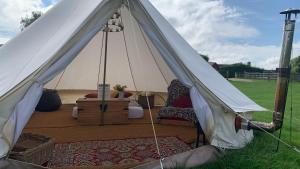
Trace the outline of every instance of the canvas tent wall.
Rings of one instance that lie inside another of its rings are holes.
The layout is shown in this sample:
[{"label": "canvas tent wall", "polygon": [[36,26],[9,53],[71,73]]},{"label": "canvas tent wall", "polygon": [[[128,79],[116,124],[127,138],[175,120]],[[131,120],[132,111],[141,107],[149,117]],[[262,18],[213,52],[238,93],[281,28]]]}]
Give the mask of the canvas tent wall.
[{"label": "canvas tent wall", "polygon": [[[130,13],[125,6],[120,8],[121,19],[124,26],[124,32],[108,32],[108,42],[107,61],[106,82],[112,86],[116,84],[123,84],[128,86],[127,90],[138,91],[145,91],[166,92],[167,88],[171,81],[176,78],[175,76],[158,52],[147,36],[141,29],[136,21],[130,17]],[[66,90],[81,90],[93,90],[97,89],[97,84],[102,83],[104,71],[105,35],[105,31],[99,31],[75,58],[65,70],[54,79],[48,83],[45,87]]]},{"label": "canvas tent wall", "polygon": [[[213,145],[229,148],[241,148],[253,138],[252,132],[242,130],[236,132],[234,126],[235,113],[265,110],[236,89],[204,61],[193,48],[189,45],[147,0],[132,0],[128,1],[118,0],[62,0],[41,18],[20,34],[0,48],[0,152],[0,156],[4,156],[17,140],[22,130],[29,119],[41,95],[43,86],[61,72],[70,64],[76,64],[76,56],[81,56],[90,46],[102,28],[115,11],[121,7],[123,3],[131,10],[129,16],[138,23],[142,31],[135,36],[140,36],[143,31],[152,47],[156,57],[160,58],[165,64],[159,65],[162,67],[167,65],[166,72],[170,72],[170,78],[174,75],[189,87],[194,109],[203,129]],[[133,22],[128,27],[138,30],[140,29]],[[152,90],[157,90],[166,87],[166,83],[162,85]],[[151,86],[146,84],[149,90]],[[138,57],[133,54],[133,58]],[[156,65],[156,70],[160,67]],[[158,78],[163,78],[161,74]]]}]

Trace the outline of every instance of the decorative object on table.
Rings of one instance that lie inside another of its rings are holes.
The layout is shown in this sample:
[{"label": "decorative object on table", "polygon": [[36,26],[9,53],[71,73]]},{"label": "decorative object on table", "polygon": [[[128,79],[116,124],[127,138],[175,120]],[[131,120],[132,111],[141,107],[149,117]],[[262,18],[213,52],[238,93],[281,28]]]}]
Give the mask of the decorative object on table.
[{"label": "decorative object on table", "polygon": [[45,112],[49,112],[58,110],[62,104],[60,97],[57,91],[57,90],[48,89],[44,89],[41,97],[35,109],[36,111]]},{"label": "decorative object on table", "polygon": [[[105,84],[104,97],[105,101],[106,100],[110,99],[110,84]],[[98,98],[102,99],[103,93],[103,84],[99,84],[98,87],[98,96],[97,94]]]},{"label": "decorative object on table", "polygon": [[[154,94],[150,92],[141,92],[138,96],[138,103],[144,108],[149,108],[150,105],[150,108],[153,108],[154,106]],[[149,100],[149,105],[148,107],[148,102]],[[148,96],[148,100],[147,99]]]},{"label": "decorative object on table", "polygon": [[128,118],[136,119],[137,118],[143,118],[144,116],[144,111],[142,107],[134,100],[130,100],[130,102],[128,106]]},{"label": "decorative object on table", "polygon": [[76,119],[78,118],[78,108],[77,104],[73,107],[72,112],[72,117]]},{"label": "decorative object on table", "polygon": [[124,85],[123,86],[119,84],[116,84],[113,88],[114,90],[118,91],[118,98],[122,99],[123,97],[124,99],[124,92],[127,87],[128,86]]},{"label": "decorative object on table", "polygon": [[111,93],[111,98],[118,98],[118,91],[114,90],[112,90]]},{"label": "decorative object on table", "polygon": [[[119,92],[114,90],[112,91],[111,92],[111,98],[119,98]],[[128,98],[132,96],[134,94],[130,93],[132,92],[124,91],[124,98]]]},{"label": "decorative object on table", "polygon": [[37,134],[27,133],[23,133],[19,138],[17,142],[11,151],[9,155],[9,159],[10,158],[30,163],[32,163],[40,165],[45,165],[51,159],[54,148],[54,141],[52,138]]},{"label": "decorative object on table", "polygon": [[[53,157],[49,163],[48,167],[53,168],[72,168],[81,167],[92,168],[96,166],[100,168],[104,168],[109,167],[118,168],[123,165],[134,164],[139,164],[145,162],[149,162],[160,158],[156,151],[155,140],[151,137],[145,138],[132,138],[115,140],[91,141],[78,142],[70,143],[56,144],[54,152]],[[163,157],[167,157],[190,150],[190,146],[181,140],[176,137],[158,137],[158,142],[160,147],[161,153]]]}]

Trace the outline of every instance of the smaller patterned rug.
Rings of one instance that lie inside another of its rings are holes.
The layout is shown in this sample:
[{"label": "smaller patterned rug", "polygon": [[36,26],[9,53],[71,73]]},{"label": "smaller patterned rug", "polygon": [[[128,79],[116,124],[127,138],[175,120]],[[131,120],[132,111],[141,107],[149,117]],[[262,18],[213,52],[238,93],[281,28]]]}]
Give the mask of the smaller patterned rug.
[{"label": "smaller patterned rug", "polygon": [[[100,166],[107,167],[115,165],[124,165],[137,163],[148,162],[154,160],[159,159],[157,152],[155,143],[154,138],[135,138],[131,139],[110,140],[98,141],[89,141],[69,143],[56,144],[54,149],[53,156],[49,163],[50,168],[65,167],[78,166],[76,167]],[[158,142],[160,147],[160,151],[163,157],[167,157],[176,154],[187,151],[191,149],[189,145],[185,143],[181,140],[176,137],[159,137]]]}]

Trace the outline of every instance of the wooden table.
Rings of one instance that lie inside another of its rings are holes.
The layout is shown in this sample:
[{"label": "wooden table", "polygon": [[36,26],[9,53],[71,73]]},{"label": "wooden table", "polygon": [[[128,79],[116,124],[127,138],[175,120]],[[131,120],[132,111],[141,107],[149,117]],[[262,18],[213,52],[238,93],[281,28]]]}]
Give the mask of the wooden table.
[{"label": "wooden table", "polygon": [[[105,104],[107,104],[107,110],[104,112],[101,111],[100,106],[102,103],[102,99],[94,98],[81,98],[76,101],[78,108],[78,120],[81,125],[95,125],[116,124],[127,124],[128,122],[128,109],[129,99],[125,98],[124,99],[112,98],[108,100],[105,100]],[[100,114],[103,113],[103,115]],[[103,122],[103,124],[100,123]]]}]

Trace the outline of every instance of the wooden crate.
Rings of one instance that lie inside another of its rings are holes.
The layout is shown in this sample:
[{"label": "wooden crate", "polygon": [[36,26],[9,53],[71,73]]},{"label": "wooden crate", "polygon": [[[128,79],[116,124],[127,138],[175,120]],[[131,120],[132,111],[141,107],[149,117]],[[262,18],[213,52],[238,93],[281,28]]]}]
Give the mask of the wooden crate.
[{"label": "wooden crate", "polygon": [[[78,120],[81,125],[101,125],[101,112],[100,105],[102,104],[102,100],[97,98],[81,98],[76,101],[78,106]],[[102,113],[104,114],[103,125],[108,124],[127,124],[128,122],[128,110],[129,99],[119,99],[111,98],[113,99],[106,100],[105,103],[107,104],[107,108],[106,112]]]}]

